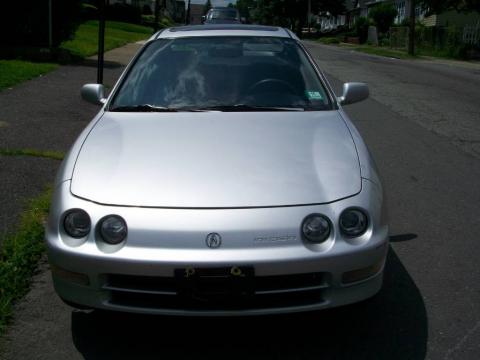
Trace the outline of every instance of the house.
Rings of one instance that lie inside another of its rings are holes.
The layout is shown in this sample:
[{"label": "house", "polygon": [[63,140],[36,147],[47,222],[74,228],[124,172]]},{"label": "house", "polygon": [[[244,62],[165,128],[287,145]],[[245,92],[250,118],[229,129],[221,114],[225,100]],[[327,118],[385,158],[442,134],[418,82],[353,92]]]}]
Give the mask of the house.
[{"label": "house", "polygon": [[189,24],[195,25],[202,24],[202,17],[204,14],[205,5],[203,4],[190,4],[190,15]]},{"label": "house", "polygon": [[[474,25],[480,22],[480,14],[475,12],[467,13],[460,13],[456,11],[447,11],[440,14],[435,14],[429,15],[428,10],[419,5],[416,5],[415,12],[416,19],[428,27],[441,26],[448,26],[452,25],[460,27],[463,27],[467,25]],[[409,18],[410,0],[390,0],[394,5],[397,10],[397,16],[395,20],[395,24],[400,24]],[[375,3],[382,2],[377,0],[376,2],[367,3],[367,6],[371,6]]]},{"label": "house", "polygon": [[[163,15],[167,16],[177,22],[183,23],[185,19],[185,1],[171,0],[160,0],[160,7],[163,11]],[[131,5],[142,9],[145,7],[149,7],[151,12],[154,13],[156,0],[109,0],[109,4],[121,3]]]},{"label": "house", "polygon": [[179,23],[183,23],[185,22],[186,10],[186,5],[184,0],[177,0],[175,1],[176,5],[176,8],[174,20],[175,21]]},{"label": "house", "polygon": [[[359,17],[368,17],[369,12],[371,8],[383,2],[390,2],[397,10],[397,16],[395,20],[395,24],[400,24],[409,17],[410,0],[353,0],[351,6],[349,0],[346,1],[348,23],[350,28],[352,28]],[[424,9],[420,6],[416,6],[415,10],[417,19],[421,21],[425,18],[426,13]]]},{"label": "house", "polygon": [[345,26],[349,24],[349,14],[351,10],[353,10],[354,5],[355,1],[350,0],[346,0],[345,3],[346,11],[344,14],[340,14],[335,16],[329,12],[320,10],[319,15],[314,16],[317,27],[322,32],[329,32],[334,31],[341,27]]},{"label": "house", "polygon": [[341,27],[345,26],[347,24],[346,20],[347,18],[346,14],[343,14],[335,16],[328,12],[320,12],[316,19],[317,25],[320,29],[320,31],[324,33],[334,31]]},{"label": "house", "polygon": [[434,14],[423,19],[424,26],[439,26],[443,27],[454,26],[461,28],[470,25],[470,26],[480,24],[480,13],[476,12],[466,13],[460,13],[456,11],[449,11],[439,14]]},{"label": "house", "polygon": [[[375,6],[384,2],[389,2],[397,9],[397,15],[394,23],[398,25],[403,23],[409,19],[409,12],[411,0],[346,0],[345,3],[346,10],[345,14],[334,16],[327,12],[320,12],[317,18],[317,22],[320,26],[321,32],[329,32],[335,30],[340,26],[347,25],[350,29],[354,28],[356,22],[359,17],[368,17],[369,11]],[[428,10],[417,4],[415,11],[416,19],[428,27],[439,26],[444,27],[453,25],[459,27],[463,27],[467,25],[473,26],[480,23],[480,14],[476,12],[466,13],[459,13],[455,11],[449,11],[439,14],[428,15]]]},{"label": "house", "polygon": [[346,0],[345,3],[346,11],[346,15],[347,21],[349,28],[353,28],[356,22],[359,17],[367,17],[368,13],[368,9],[366,5],[367,0]]}]

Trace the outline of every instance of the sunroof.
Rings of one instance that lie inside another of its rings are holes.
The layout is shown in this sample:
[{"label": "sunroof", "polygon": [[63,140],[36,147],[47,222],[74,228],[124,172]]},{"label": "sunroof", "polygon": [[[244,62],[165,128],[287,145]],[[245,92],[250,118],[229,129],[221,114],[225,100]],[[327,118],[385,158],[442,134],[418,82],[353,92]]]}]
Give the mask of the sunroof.
[{"label": "sunroof", "polygon": [[276,27],[265,26],[247,25],[241,25],[219,24],[213,24],[211,25],[195,25],[174,27],[169,29],[170,32],[191,31],[217,30],[234,30],[255,31],[270,31],[274,32],[280,29]]}]

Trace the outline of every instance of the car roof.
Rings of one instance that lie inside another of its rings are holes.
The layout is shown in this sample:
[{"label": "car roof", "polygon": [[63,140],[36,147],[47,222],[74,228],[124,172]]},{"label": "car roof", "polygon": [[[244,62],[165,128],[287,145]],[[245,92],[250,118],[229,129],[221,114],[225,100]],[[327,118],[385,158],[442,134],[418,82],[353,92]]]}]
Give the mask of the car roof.
[{"label": "car roof", "polygon": [[298,40],[295,34],[289,30],[284,28],[278,27],[258,25],[230,24],[210,24],[206,25],[191,25],[168,28],[155,34],[152,39],[172,38],[191,37],[229,36],[249,36],[268,37],[291,38]]}]

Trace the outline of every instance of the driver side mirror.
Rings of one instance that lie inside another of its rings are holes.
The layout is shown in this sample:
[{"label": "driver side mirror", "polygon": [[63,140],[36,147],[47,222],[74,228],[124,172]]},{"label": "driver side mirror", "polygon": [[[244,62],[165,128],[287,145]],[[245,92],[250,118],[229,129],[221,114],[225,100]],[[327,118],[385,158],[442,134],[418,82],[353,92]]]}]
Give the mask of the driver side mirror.
[{"label": "driver side mirror", "polygon": [[206,21],[206,17],[204,14],[201,18],[202,23],[204,23]]},{"label": "driver side mirror", "polygon": [[105,96],[104,95],[104,86],[101,84],[87,84],[82,87],[81,91],[81,95],[82,99],[90,103],[97,105],[101,105],[105,104],[106,100]]},{"label": "driver side mirror", "polygon": [[369,90],[368,85],[364,83],[359,83],[352,82],[343,84],[343,95],[337,99],[341,105],[347,105],[359,102],[364,100],[369,97]]}]

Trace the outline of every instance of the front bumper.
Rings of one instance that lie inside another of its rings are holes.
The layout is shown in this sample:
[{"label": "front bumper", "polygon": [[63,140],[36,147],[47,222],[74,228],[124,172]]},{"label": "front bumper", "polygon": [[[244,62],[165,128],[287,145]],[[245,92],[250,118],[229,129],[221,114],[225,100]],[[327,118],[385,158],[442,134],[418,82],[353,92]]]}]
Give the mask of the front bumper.
[{"label": "front bumper", "polygon": [[[382,191],[373,183],[364,180],[362,192],[353,197],[326,205],[252,209],[207,210],[126,208],[99,205],[71,196],[67,181],[56,189],[46,234],[48,254],[53,271],[54,286],[60,297],[66,301],[88,307],[129,312],[175,315],[250,315],[308,311],[354,303],[372,296],[381,288],[384,263],[388,248],[388,228],[382,212]],[[193,302],[184,300],[176,286],[175,271],[181,269],[229,269],[233,267],[247,267],[253,269],[251,292],[230,303],[231,293],[216,304],[203,298]],[[300,225],[303,218],[310,213],[322,213],[334,220],[346,207],[361,206],[370,212],[369,230],[359,239],[344,239],[335,226],[330,239],[320,246],[308,244],[301,238]],[[99,241],[94,232],[86,239],[79,241],[67,238],[60,225],[62,214],[71,208],[82,208],[90,214],[93,224],[106,214],[119,214],[128,221],[129,233],[126,243],[116,247],[109,247]],[[222,248],[212,249],[205,246],[205,235],[213,231],[219,232],[223,237]],[[366,272],[361,280],[348,284],[344,284],[344,274],[357,270]],[[185,219],[192,219],[191,229],[181,222]]]}]

